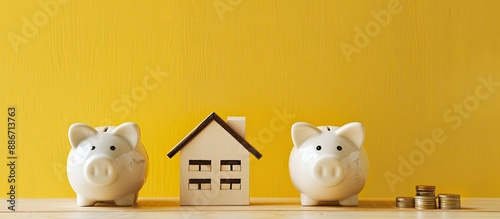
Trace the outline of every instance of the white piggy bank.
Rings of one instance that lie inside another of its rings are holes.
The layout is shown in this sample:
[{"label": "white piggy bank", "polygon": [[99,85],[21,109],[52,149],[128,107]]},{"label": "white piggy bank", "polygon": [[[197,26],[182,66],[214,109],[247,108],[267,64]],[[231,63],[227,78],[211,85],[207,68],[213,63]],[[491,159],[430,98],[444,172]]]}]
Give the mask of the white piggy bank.
[{"label": "white piggy bank", "polygon": [[317,205],[323,201],[337,201],[342,206],[358,206],[358,194],[363,188],[367,179],[368,167],[368,158],[366,152],[362,146],[364,139],[364,129],[362,124],[355,122],[347,124],[341,127],[331,126],[324,126],[316,127],[310,124],[303,122],[297,122],[292,127],[292,137],[294,145],[289,158],[289,170],[291,179],[294,186],[299,190],[301,198],[301,204],[305,206],[312,205]]},{"label": "white piggy bank", "polygon": [[69,140],[72,147],[67,160],[67,169],[68,179],[71,186],[76,193],[78,206],[92,206],[99,201],[111,201],[120,206],[129,206],[134,204],[138,197],[138,193],[144,184],[147,177],[148,165],[148,157],[145,149],[140,141],[140,131],[138,125],[132,122],[128,122],[115,127],[111,126],[94,128],[84,124],[79,123],[71,125],[68,132]]}]

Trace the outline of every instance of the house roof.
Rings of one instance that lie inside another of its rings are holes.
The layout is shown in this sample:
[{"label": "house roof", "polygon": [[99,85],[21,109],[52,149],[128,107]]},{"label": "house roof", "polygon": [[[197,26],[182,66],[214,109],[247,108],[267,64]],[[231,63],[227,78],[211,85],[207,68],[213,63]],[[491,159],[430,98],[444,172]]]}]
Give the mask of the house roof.
[{"label": "house roof", "polygon": [[213,121],[217,122],[221,126],[245,148],[249,152],[254,155],[257,159],[261,159],[262,155],[242,137],[234,130],[223,120],[214,112],[213,112],[205,119],[193,130],[173,148],[167,153],[167,157],[171,158],[180,151],[193,139],[200,133]]}]

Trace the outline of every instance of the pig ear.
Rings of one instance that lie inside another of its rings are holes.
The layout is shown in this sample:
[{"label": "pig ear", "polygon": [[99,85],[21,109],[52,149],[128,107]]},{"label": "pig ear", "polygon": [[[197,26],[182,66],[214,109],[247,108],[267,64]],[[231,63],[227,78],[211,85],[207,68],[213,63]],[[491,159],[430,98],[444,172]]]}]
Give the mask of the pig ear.
[{"label": "pig ear", "polygon": [[73,148],[77,148],[80,143],[80,142],[89,137],[97,134],[98,132],[97,130],[92,127],[85,124],[80,123],[76,123],[71,125],[68,131],[68,136],[70,143]]},{"label": "pig ear", "polygon": [[364,139],[364,128],[362,124],[358,122],[353,122],[345,125],[336,130],[337,135],[342,136],[348,139],[355,144],[359,150],[362,146]]},{"label": "pig ear", "polygon": [[291,130],[292,138],[293,142],[295,146],[299,147],[308,139],[321,133],[321,130],[314,126],[308,123],[304,122],[298,122],[294,124],[293,125]]},{"label": "pig ear", "polygon": [[137,146],[140,141],[140,131],[139,126],[135,123],[131,122],[127,122],[122,124],[115,128],[112,132],[112,134],[119,136],[123,138],[134,148]]}]

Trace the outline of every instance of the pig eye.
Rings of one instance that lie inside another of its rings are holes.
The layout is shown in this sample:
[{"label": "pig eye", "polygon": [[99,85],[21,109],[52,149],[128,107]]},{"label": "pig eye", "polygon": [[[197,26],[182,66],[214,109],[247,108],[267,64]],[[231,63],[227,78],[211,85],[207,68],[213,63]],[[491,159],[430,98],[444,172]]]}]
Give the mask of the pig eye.
[{"label": "pig eye", "polygon": [[97,147],[93,146],[92,145],[91,150],[93,150]]},{"label": "pig eye", "polygon": [[110,146],[110,150],[114,151],[116,148],[115,146]]},{"label": "pig eye", "polygon": [[322,148],[319,144],[316,148],[317,151],[320,151]]},{"label": "pig eye", "polygon": [[341,146],[337,146],[337,150],[340,151],[342,150],[342,147]]}]

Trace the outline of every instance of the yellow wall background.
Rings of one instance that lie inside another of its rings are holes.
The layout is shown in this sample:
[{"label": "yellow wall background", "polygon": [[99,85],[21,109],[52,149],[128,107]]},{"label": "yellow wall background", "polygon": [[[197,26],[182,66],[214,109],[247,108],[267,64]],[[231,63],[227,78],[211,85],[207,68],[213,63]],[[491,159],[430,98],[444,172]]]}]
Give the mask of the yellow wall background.
[{"label": "yellow wall background", "polygon": [[[0,2],[0,119],[1,162],[0,189],[4,195],[8,192],[7,173],[7,107],[13,105],[17,107],[17,197],[74,197],[66,177],[65,164],[70,147],[67,137],[67,129],[72,123],[82,122],[95,126],[134,121],[140,125],[144,144],[150,156],[150,173],[147,183],[140,193],[141,197],[176,197],[179,193],[179,159],[167,159],[166,153],[213,110],[221,116],[243,115],[247,117],[247,137],[264,156],[261,160],[251,159],[251,197],[299,197],[289,179],[287,162],[291,148],[290,127],[294,122],[303,121],[318,125],[341,125],[351,121],[360,121],[366,126],[365,146],[370,158],[370,174],[361,198],[383,198],[414,194],[415,184],[436,184],[438,193],[454,192],[466,197],[499,197],[500,121],[500,34],[499,17],[500,1],[445,0],[441,1],[391,0],[361,1],[342,0],[308,1],[273,0],[139,1],[18,0]],[[434,149],[427,154],[414,141],[431,141],[434,135]]]}]

